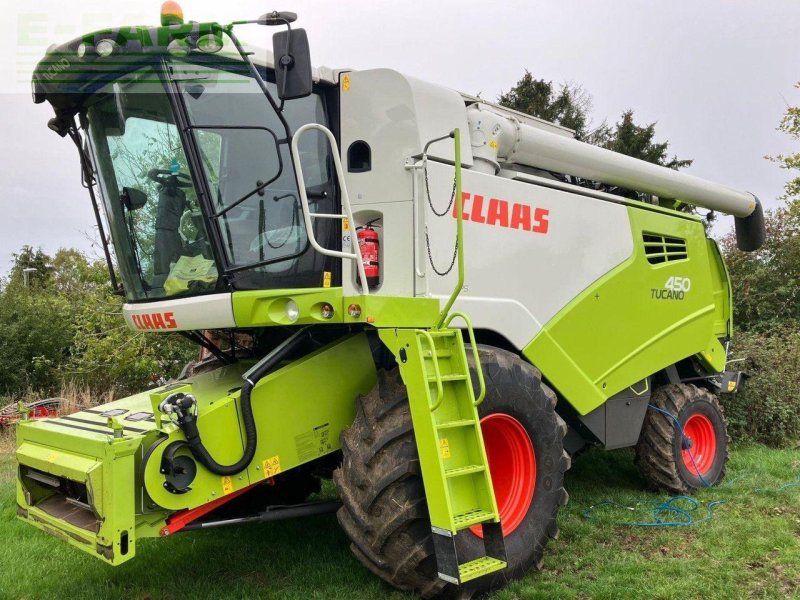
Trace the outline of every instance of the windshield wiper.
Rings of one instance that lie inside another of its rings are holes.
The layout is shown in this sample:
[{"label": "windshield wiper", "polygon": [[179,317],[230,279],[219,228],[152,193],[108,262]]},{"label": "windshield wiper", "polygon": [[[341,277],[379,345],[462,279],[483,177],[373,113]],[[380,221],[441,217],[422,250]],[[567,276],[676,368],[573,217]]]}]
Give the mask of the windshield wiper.
[{"label": "windshield wiper", "polygon": [[81,180],[82,186],[86,188],[89,193],[97,225],[103,248],[105,258],[109,272],[113,293],[120,295],[124,293],[122,286],[117,281],[113,263],[108,245],[94,189],[96,182],[91,162],[84,148],[82,141],[82,137],[78,129],[73,115],[67,133],[75,145],[79,153],[81,168]]}]

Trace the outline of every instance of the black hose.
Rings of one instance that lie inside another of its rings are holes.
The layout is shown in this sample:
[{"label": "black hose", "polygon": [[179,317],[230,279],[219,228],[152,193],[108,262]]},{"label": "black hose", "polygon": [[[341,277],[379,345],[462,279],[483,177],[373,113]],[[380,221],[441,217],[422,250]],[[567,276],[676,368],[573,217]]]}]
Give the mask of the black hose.
[{"label": "black hose", "polygon": [[215,461],[203,444],[200,435],[197,425],[197,415],[187,414],[178,420],[178,424],[184,433],[190,450],[195,459],[214,474],[222,476],[230,476],[241,472],[249,465],[255,454],[257,443],[257,432],[251,404],[251,393],[256,384],[287,356],[297,349],[300,345],[310,339],[310,327],[305,327],[294,334],[282,343],[244,375],[244,382],[240,394],[241,409],[244,424],[246,445],[242,458],[234,464],[228,465],[222,465]]}]

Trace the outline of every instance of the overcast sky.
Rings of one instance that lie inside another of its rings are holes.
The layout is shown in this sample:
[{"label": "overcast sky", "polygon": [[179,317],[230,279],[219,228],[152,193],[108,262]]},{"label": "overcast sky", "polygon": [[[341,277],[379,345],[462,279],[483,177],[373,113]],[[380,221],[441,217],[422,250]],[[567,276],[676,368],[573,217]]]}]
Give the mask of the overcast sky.
[{"label": "overcast sky", "polygon": [[[762,157],[792,150],[789,138],[775,130],[788,103],[800,105],[800,91],[792,86],[799,80],[800,0],[747,1],[743,0],[621,0],[479,1],[289,0],[270,6],[261,1],[182,0],[186,19],[224,22],[257,17],[268,9],[296,11],[310,38],[314,64],[355,69],[386,67],[492,100],[515,84],[527,68],[537,77],[581,83],[594,99],[594,121],[615,121],[624,109],[634,108],[638,123],[657,121],[657,137],[670,140],[672,153],[696,161],[687,172],[757,194],[767,207],[774,206],[788,175]],[[53,115],[49,105],[33,105],[29,95],[30,72],[48,46],[106,26],[157,24],[160,2],[36,0],[29,2],[0,1],[5,24],[14,30],[0,39],[0,115],[2,138],[0,145],[0,274],[7,271],[13,253],[26,243],[50,251],[73,246],[100,255],[92,246],[94,219],[85,190],[80,186],[77,154],[72,144],[46,129],[46,121]],[[240,29],[241,38],[266,48],[273,30],[249,25]],[[715,230],[721,234],[732,226],[731,217],[723,217]]]}]

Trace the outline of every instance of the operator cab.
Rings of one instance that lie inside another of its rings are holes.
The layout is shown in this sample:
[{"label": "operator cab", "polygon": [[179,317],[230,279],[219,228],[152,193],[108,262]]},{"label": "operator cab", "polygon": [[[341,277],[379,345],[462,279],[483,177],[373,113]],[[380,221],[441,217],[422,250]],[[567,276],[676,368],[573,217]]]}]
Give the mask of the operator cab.
[{"label": "operator cab", "polygon": [[[335,286],[339,276],[334,260],[312,249],[306,229],[290,147],[291,136],[305,123],[330,124],[333,87],[320,82],[312,87],[309,66],[307,90],[291,86],[293,81],[267,64],[256,66],[247,59],[230,31],[215,24],[191,24],[148,29],[110,30],[82,37],[50,51],[37,68],[34,81],[34,100],[52,102],[57,114],[50,127],[80,138],[74,118],[85,136],[80,149],[90,155],[127,299],[134,302],[237,290],[322,287],[326,273],[332,273]],[[339,213],[335,173],[328,141],[319,131],[311,131],[298,142],[310,211],[324,213]],[[315,237],[327,248],[341,245],[339,222],[323,219],[314,222]],[[71,65],[58,74],[59,80],[48,78],[55,60]],[[109,62],[101,52],[103,42],[111,40]],[[308,53],[303,31],[297,51]],[[274,13],[276,22],[271,24],[285,22],[287,13]],[[147,40],[155,40],[153,48],[144,48]]]}]

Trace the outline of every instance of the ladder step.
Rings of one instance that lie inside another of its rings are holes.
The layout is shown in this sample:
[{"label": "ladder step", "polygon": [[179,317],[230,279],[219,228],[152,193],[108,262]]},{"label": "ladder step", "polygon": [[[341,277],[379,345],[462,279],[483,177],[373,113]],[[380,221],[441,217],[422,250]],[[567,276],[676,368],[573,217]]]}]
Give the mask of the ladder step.
[{"label": "ladder step", "polygon": [[487,556],[485,556],[459,565],[459,579],[462,584],[470,580],[507,568],[507,562]]},{"label": "ladder step", "polygon": [[441,430],[444,429],[456,428],[463,427],[474,426],[477,422],[473,420],[466,419],[462,420],[458,420],[442,422],[437,424],[437,428]]},{"label": "ladder step", "polygon": [[[463,381],[467,379],[467,376],[462,374],[447,374],[441,376],[441,382]],[[436,379],[435,375],[433,375],[428,377],[428,381],[432,383],[436,383]]]},{"label": "ladder step", "polygon": [[445,329],[441,330],[429,330],[428,333],[434,338],[440,338],[455,337],[455,335],[460,335],[460,331],[451,329]]},{"label": "ladder step", "polygon": [[469,465],[445,470],[445,476],[449,478],[454,477],[471,474],[484,471],[485,467],[482,465]]},{"label": "ladder step", "polygon": [[456,530],[462,530],[477,524],[494,519],[494,514],[489,511],[481,509],[474,509],[455,515],[453,520]]}]

